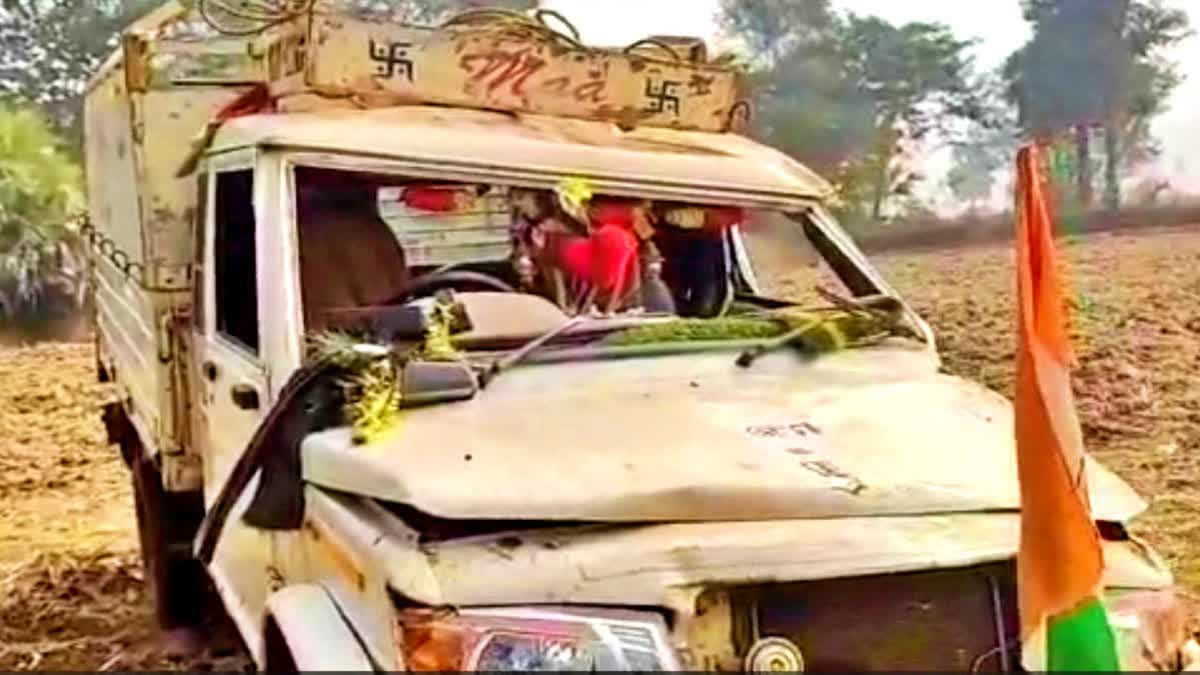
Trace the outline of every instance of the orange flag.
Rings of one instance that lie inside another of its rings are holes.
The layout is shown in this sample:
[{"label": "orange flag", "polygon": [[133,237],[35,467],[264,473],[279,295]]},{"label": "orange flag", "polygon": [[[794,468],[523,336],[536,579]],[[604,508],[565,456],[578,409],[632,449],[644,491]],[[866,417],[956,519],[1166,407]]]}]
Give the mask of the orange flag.
[{"label": "orange flag", "polygon": [[1022,660],[1026,670],[1114,670],[1118,665],[1112,632],[1100,599],[1103,562],[1100,539],[1091,515],[1085,475],[1085,456],[1069,378],[1070,350],[1064,306],[1039,150],[1031,145],[1019,151],[1017,161],[1017,241],[1018,333],[1015,426],[1021,498],[1021,535],[1018,562],[1018,586],[1023,651]]}]

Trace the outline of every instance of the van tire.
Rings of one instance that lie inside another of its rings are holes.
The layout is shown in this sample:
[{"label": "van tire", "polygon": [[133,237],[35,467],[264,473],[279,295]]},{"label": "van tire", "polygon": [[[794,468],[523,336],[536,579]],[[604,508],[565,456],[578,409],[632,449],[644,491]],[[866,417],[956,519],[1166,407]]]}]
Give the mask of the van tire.
[{"label": "van tire", "polygon": [[200,492],[168,493],[163,488],[160,473],[138,446],[126,453],[130,458],[135,507],[145,580],[153,601],[156,620],[164,630],[188,627],[199,627],[203,622],[214,591],[203,567],[191,553],[192,541],[203,517],[203,500]]}]

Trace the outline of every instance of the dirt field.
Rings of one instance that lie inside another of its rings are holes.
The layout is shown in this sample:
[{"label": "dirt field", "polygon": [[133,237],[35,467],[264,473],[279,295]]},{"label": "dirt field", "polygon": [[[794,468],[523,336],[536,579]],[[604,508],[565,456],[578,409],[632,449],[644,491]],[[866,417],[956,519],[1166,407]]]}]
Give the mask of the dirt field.
[{"label": "dirt field", "polygon": [[[1093,454],[1134,486],[1152,505],[1135,523],[1135,533],[1144,537],[1164,555],[1195,605],[1200,584],[1200,385],[1200,227],[1128,234],[1098,234],[1061,244],[1060,251],[1074,293],[1072,337],[1077,359],[1074,387],[1086,444]],[[886,274],[934,325],[947,369],[1010,395],[1014,368],[1013,249],[1005,245],[879,258]]]},{"label": "dirt field", "polygon": [[238,649],[226,646],[185,663],[166,658],[154,630],[148,599],[143,588],[128,475],[115,449],[106,445],[105,433],[99,421],[99,406],[108,392],[97,382],[91,346],[50,344],[33,348],[0,350],[0,670],[239,669],[245,662]]},{"label": "dirt field", "polygon": [[[116,452],[106,446],[97,411],[106,391],[96,383],[90,345],[48,345],[22,349],[0,349],[0,669],[244,669],[249,662],[230,644],[188,661],[169,660],[155,637],[139,569],[128,480]],[[1062,246],[1076,292],[1077,393],[1087,440],[1092,451],[1151,500],[1151,510],[1138,521],[1136,530],[1165,554],[1193,601],[1200,588],[1200,398],[1200,231],[1196,229],[1095,236]],[[876,257],[886,274],[936,327],[948,369],[1008,393],[1013,372],[1011,248],[1005,245]]]}]

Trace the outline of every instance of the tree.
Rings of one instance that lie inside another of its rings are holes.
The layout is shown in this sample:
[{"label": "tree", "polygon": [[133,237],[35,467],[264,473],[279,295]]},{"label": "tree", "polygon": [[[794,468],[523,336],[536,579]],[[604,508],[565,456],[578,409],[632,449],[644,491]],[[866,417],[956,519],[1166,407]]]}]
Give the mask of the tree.
[{"label": "tree", "polygon": [[969,125],[962,138],[956,140],[952,147],[952,166],[946,177],[947,184],[957,197],[968,204],[972,212],[977,211],[980,201],[990,198],[999,175],[1007,170],[1017,147],[1019,132],[1014,115],[1004,99],[1003,79],[997,74],[979,79],[980,97],[983,122]]},{"label": "tree", "polygon": [[845,161],[870,143],[873,136],[874,120],[869,97],[858,92],[853,82],[844,76],[836,29],[837,19],[831,12],[828,0],[797,2],[793,0],[722,0],[719,21],[723,31],[741,41],[752,58],[746,59],[752,65],[751,82],[754,95],[753,132],[820,171],[832,175]]},{"label": "tree", "polygon": [[755,93],[755,131],[781,149],[813,166],[816,170],[833,173],[846,162],[861,155],[876,137],[876,116],[872,97],[844,74],[836,43],[814,43],[795,48],[770,68],[755,72],[752,82]]},{"label": "tree", "polygon": [[842,53],[849,77],[860,90],[871,94],[877,135],[874,149],[864,158],[872,164],[872,218],[879,220],[883,203],[886,198],[911,186],[915,179],[898,159],[903,157],[905,144],[919,143],[935,131],[947,134],[951,132],[951,119],[980,119],[980,106],[969,83],[971,63],[965,52],[973,42],[957,40],[944,25],[915,22],[897,27],[876,17],[861,17],[850,14],[841,31]]},{"label": "tree", "polygon": [[721,26],[755,53],[753,80],[756,86],[754,133],[834,179],[840,189],[842,216],[880,218],[886,201],[905,195],[922,178],[911,169],[912,150],[935,132],[952,133],[951,120],[979,115],[970,81],[971,64],[965,53],[971,42],[957,40],[944,25],[917,22],[896,27],[878,18],[832,14],[827,1],[791,2],[784,0],[722,0]]},{"label": "tree", "polygon": [[718,22],[725,33],[742,39],[751,53],[758,56],[758,60],[768,66],[778,62],[790,53],[826,44],[837,21],[830,8],[830,0],[807,0],[803,3],[792,0],[721,0]]},{"label": "tree", "polygon": [[946,181],[955,196],[967,203],[971,211],[977,211],[981,202],[990,197],[992,189],[996,184],[996,174],[1003,171],[1012,159],[1016,143],[1015,137],[1001,130],[992,130],[976,127],[964,143],[954,145],[953,164],[946,176]]},{"label": "tree", "polygon": [[116,46],[116,35],[128,23],[157,4],[161,0],[0,0],[0,90],[10,101],[41,106],[57,128],[79,139],[81,95],[89,77]]},{"label": "tree", "polygon": [[1186,12],[1164,7],[1159,0],[1145,2],[1135,2],[1128,7],[1123,34],[1132,60],[1125,71],[1122,103],[1107,120],[1105,137],[1106,149],[1106,201],[1109,208],[1116,209],[1120,202],[1119,171],[1122,166],[1129,168],[1158,154],[1159,148],[1150,133],[1150,122],[1165,110],[1165,104],[1170,95],[1183,79],[1177,65],[1164,57],[1163,51],[1192,34]]},{"label": "tree", "polygon": [[1189,35],[1186,13],[1164,7],[1159,0],[1024,0],[1024,14],[1033,27],[1032,39],[1007,60],[1004,71],[1009,84],[1009,96],[1019,109],[1020,125],[1029,133],[1043,137],[1070,132],[1075,135],[1076,197],[1084,209],[1091,204],[1093,187],[1092,129],[1104,128],[1106,202],[1111,209],[1119,204],[1119,169],[1124,161],[1154,151],[1148,138],[1149,120],[1160,112],[1167,97],[1180,80],[1174,65],[1162,57],[1162,50]]},{"label": "tree", "polygon": [[64,150],[64,144],[40,114],[33,110],[2,106],[0,110],[0,319],[19,319],[42,314],[55,306],[76,305],[82,301],[83,288],[79,266],[71,245],[74,237],[66,222],[82,208],[81,170]]}]

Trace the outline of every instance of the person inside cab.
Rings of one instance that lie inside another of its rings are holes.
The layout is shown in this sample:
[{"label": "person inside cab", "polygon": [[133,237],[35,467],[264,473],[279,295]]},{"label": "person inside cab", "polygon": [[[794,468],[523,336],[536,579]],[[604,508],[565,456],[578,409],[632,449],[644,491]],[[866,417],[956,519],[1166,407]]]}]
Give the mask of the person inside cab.
[{"label": "person inside cab", "polygon": [[306,327],[311,331],[322,331],[337,323],[338,311],[379,305],[394,299],[403,292],[410,278],[403,248],[387,224],[380,218],[376,203],[377,186],[340,172],[298,168],[297,174],[299,248],[301,287]]}]

